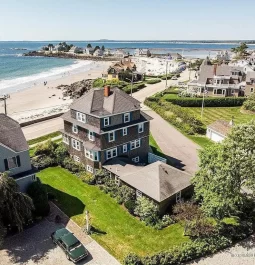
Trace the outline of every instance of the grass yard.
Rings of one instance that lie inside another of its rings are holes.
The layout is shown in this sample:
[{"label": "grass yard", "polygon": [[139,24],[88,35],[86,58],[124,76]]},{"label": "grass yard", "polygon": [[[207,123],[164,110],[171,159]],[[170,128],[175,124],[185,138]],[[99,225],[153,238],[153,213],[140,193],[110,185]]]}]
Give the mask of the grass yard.
[{"label": "grass yard", "polygon": [[45,141],[49,139],[51,139],[55,137],[59,136],[62,134],[58,131],[56,132],[54,132],[43,136],[38,138],[33,139],[28,141],[28,144],[31,145],[39,143]]},{"label": "grass yard", "polygon": [[66,170],[58,167],[54,168],[48,168],[38,173],[40,180],[48,187],[48,191],[56,195],[58,206],[80,226],[84,226],[84,209],[89,210],[91,218],[92,225],[98,232],[92,235],[93,238],[119,260],[122,261],[125,256],[130,252],[134,252],[140,255],[152,254],[164,250],[171,248],[172,246],[182,244],[190,239],[183,236],[183,229],[180,224],[175,224],[162,230],[158,230],[148,227],[131,215],[120,205],[112,198],[108,195],[101,191],[95,186],[90,186],[84,183]]},{"label": "grass yard", "polygon": [[[230,121],[234,116],[234,121],[236,124],[240,123],[244,123],[250,121],[251,119],[255,119],[255,115],[251,114],[244,114],[240,112],[241,107],[210,107],[206,108],[205,106],[203,113],[203,117],[202,121],[207,125],[217,120],[222,119],[228,121]],[[192,113],[200,117],[201,115],[201,108],[193,107],[185,107],[185,109],[187,109]]]}]

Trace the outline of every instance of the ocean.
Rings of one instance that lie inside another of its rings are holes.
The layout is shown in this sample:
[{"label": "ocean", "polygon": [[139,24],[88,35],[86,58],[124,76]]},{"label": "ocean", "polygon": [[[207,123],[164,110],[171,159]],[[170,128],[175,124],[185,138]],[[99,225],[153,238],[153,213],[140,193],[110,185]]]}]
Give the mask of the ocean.
[{"label": "ocean", "polygon": [[[50,43],[54,45],[58,44],[61,41],[48,41],[42,42],[36,41],[30,42],[26,41],[20,42],[0,42],[0,95],[4,93],[8,93],[33,86],[36,83],[59,78],[67,73],[71,74],[76,72],[89,70],[91,63],[90,61],[81,61],[69,59],[38,57],[24,57],[22,54],[29,51],[37,50]],[[86,47],[89,42],[93,46],[100,45],[110,49],[125,48],[132,54],[134,48],[145,48],[154,49],[155,53],[178,52],[184,56],[189,57],[204,58],[209,55],[213,56],[217,50],[228,50],[238,45],[237,43],[209,43],[187,42],[152,41],[145,41],[147,42],[138,41],[73,41],[68,42],[80,47]]]}]

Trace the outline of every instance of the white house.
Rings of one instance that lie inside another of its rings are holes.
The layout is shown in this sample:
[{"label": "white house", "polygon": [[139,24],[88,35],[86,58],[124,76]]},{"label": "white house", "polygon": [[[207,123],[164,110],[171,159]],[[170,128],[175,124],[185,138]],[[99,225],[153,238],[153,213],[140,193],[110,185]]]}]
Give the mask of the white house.
[{"label": "white house", "polygon": [[229,61],[231,60],[229,52],[227,50],[225,51],[218,51],[218,53],[216,55],[216,59],[218,60],[225,61]]},{"label": "white house", "polygon": [[97,49],[93,54],[93,56],[103,56],[104,53],[102,49]]},{"label": "white house", "polygon": [[85,54],[88,55],[93,55],[94,51],[94,48],[85,48],[84,51]]},{"label": "white house", "polygon": [[124,52],[126,51],[120,50],[116,50],[114,53],[114,57],[120,58],[124,58],[124,57],[128,56],[128,53]]},{"label": "white house", "polygon": [[69,49],[69,53],[73,53],[71,54],[76,53],[82,52],[82,49],[76,46],[72,46],[70,50]]},{"label": "white house", "polygon": [[221,142],[224,140],[234,124],[233,120],[232,120],[229,122],[222,120],[218,120],[213,123],[207,126],[207,130],[206,135],[209,139],[215,142]]},{"label": "white house", "polygon": [[149,50],[147,49],[135,49],[134,54],[134,56],[140,57],[141,56],[146,56],[147,58],[148,54],[151,54]]}]

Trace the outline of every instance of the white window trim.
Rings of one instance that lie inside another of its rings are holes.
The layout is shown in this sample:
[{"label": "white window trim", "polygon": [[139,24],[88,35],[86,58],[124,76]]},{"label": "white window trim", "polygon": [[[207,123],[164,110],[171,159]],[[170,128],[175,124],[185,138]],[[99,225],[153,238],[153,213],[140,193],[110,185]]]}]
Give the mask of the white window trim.
[{"label": "white window trim", "polygon": [[76,134],[78,134],[78,126],[73,124],[72,127],[72,132]]},{"label": "white window trim", "polygon": [[[93,161],[99,161],[99,156],[98,151],[96,151],[90,150],[85,148],[85,157]],[[97,159],[95,158],[97,155]]]},{"label": "white window trim", "polygon": [[81,122],[86,123],[86,114],[80,112],[76,112],[76,119]]},{"label": "white window trim", "polygon": [[[110,131],[112,132],[108,132],[108,141],[110,142],[114,142],[115,140],[115,131]],[[113,134],[113,138],[111,141],[110,137],[110,134]]]},{"label": "white window trim", "polygon": [[127,151],[127,144],[124,144],[122,150],[123,148],[123,153],[126,153]]},{"label": "white window trim", "polygon": [[80,158],[78,156],[74,155],[73,158],[75,162],[80,163]]},{"label": "white window trim", "polygon": [[[136,139],[136,140],[130,142],[130,149],[132,150],[140,147],[141,145],[141,140],[140,139]],[[132,147],[132,144],[134,144],[134,147]]]},{"label": "white window trim", "polygon": [[140,157],[138,156],[133,158],[132,157],[132,161],[136,163],[138,163],[140,159]]},{"label": "white window trim", "polygon": [[122,129],[123,136],[127,135],[128,128],[126,127]]},{"label": "white window trim", "polygon": [[[109,117],[105,117],[104,120],[104,127],[106,127],[110,125],[110,121]],[[106,123],[107,120],[107,125]]]},{"label": "white window trim", "polygon": [[139,125],[138,123],[138,133],[143,133],[144,131],[144,123],[140,123]]},{"label": "white window trim", "polygon": [[[11,157],[8,157],[7,160],[9,170],[11,170],[15,169],[19,167],[18,164],[17,157],[15,156]],[[11,167],[9,164],[9,159],[13,159],[14,157],[15,161],[15,165],[17,165],[15,167]]]},{"label": "white window trim", "polygon": [[69,145],[69,139],[68,135],[64,134],[63,135],[62,141],[67,144]]},{"label": "white window trim", "polygon": [[80,151],[80,142],[75,139],[72,139],[72,147],[77,150]]},{"label": "white window trim", "polygon": [[94,131],[93,133],[93,131],[89,131],[88,135],[90,136],[88,137],[90,141],[95,141]]},{"label": "white window trim", "polygon": [[86,169],[87,171],[91,173],[94,173],[94,170],[92,166],[88,165],[87,164]]},{"label": "white window trim", "polygon": [[[106,158],[107,160],[112,158],[117,157],[118,153],[117,155],[117,148],[112,148],[114,149],[110,149],[106,150]],[[113,155],[113,152],[116,151],[116,155]],[[110,156],[108,156],[108,152],[110,152]]]},{"label": "white window trim", "polygon": [[[124,116],[124,123],[126,123],[130,122],[130,113],[125,113]],[[128,117],[128,120],[126,122],[126,117]]]},{"label": "white window trim", "polygon": [[251,94],[252,93],[254,92],[254,88],[252,86],[250,89]]}]

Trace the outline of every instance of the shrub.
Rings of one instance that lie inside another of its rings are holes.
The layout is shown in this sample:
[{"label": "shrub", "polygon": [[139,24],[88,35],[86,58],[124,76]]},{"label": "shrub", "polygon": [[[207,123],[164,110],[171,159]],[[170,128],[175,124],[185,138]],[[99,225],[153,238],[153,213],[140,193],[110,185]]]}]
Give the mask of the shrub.
[{"label": "shrub", "polygon": [[158,221],[159,219],[159,214],[158,207],[154,202],[150,200],[145,197],[139,197],[136,202],[136,206],[134,212],[137,216],[139,216],[141,220],[145,222],[146,225],[154,226]]},{"label": "shrub", "polygon": [[50,208],[48,201],[48,196],[46,187],[38,180],[39,181],[34,182],[30,184],[27,191],[28,195],[32,198],[35,208],[35,215],[38,216],[46,216],[49,214]]},{"label": "shrub", "polygon": [[95,178],[96,177],[92,174],[87,172],[83,172],[79,174],[80,179],[84,182],[90,185],[94,185],[96,183]]},{"label": "shrub", "polygon": [[[204,106],[209,107],[225,107],[242,106],[246,99],[247,98],[241,97],[235,98],[233,97],[229,98],[225,97],[227,98],[205,98],[204,101]],[[202,105],[203,98],[191,97],[178,97],[176,98],[165,98],[166,101],[179,106],[184,107],[201,107]]]},{"label": "shrub", "polygon": [[136,205],[136,201],[134,200],[129,200],[125,202],[124,201],[124,205],[126,209],[127,209],[130,214],[134,214],[134,212]]},{"label": "shrub", "polygon": [[150,79],[145,82],[148,84],[155,84],[161,82],[161,79]]},{"label": "shrub", "polygon": [[[133,84],[132,91],[132,93],[133,93],[147,86],[143,83],[136,83],[138,84]],[[130,94],[131,92],[131,84],[123,88],[123,91],[127,93],[128,94]]]},{"label": "shrub", "polygon": [[47,141],[43,143],[39,143],[35,148],[34,154],[37,156],[39,155],[43,155],[52,156],[54,151],[57,147],[57,144],[50,140]]},{"label": "shrub", "polygon": [[63,167],[68,170],[74,173],[77,173],[81,171],[84,171],[85,169],[83,165],[72,160],[70,157],[67,157],[63,160],[62,165]]},{"label": "shrub", "polygon": [[61,165],[64,158],[68,157],[69,153],[68,155],[68,151],[66,147],[63,143],[60,143],[54,151],[53,154],[56,160],[56,163],[60,165]]},{"label": "shrub", "polygon": [[164,227],[166,227],[170,225],[175,223],[175,221],[172,217],[168,215],[164,215],[162,218],[162,223]]},{"label": "shrub", "polygon": [[143,263],[141,261],[140,256],[139,258],[136,254],[132,253],[129,253],[125,258],[123,262],[124,265],[142,265]]},{"label": "shrub", "polygon": [[131,200],[135,200],[136,195],[135,194],[135,190],[131,188],[126,185],[123,184],[123,185],[119,187],[118,191],[118,195],[119,195],[123,198],[123,202],[125,202]]},{"label": "shrub", "polygon": [[244,109],[252,111],[255,111],[255,93],[252,93],[247,99],[244,103],[244,105],[243,103]]},{"label": "shrub", "polygon": [[56,165],[56,161],[52,158],[48,156],[44,155],[40,155],[42,156],[33,157],[31,160],[32,165],[37,169],[41,170],[42,169],[43,169],[47,167],[54,166]]},{"label": "shrub", "polygon": [[93,85],[94,88],[98,88],[99,87],[100,88],[104,86],[104,80],[102,78],[98,78],[94,80]]}]

